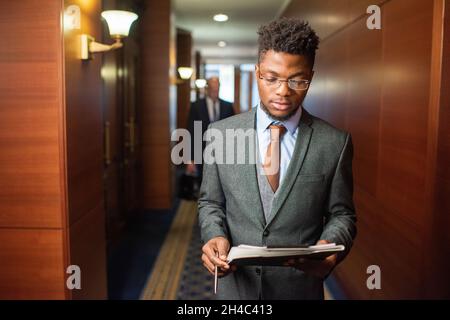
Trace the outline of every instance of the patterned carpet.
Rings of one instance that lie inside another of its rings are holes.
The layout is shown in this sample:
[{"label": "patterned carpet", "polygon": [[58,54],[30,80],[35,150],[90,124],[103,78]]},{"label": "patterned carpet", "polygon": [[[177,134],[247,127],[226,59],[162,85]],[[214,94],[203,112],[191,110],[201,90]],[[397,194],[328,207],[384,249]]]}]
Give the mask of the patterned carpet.
[{"label": "patterned carpet", "polygon": [[[203,266],[201,260],[201,249],[202,245],[200,237],[200,231],[197,222],[197,202],[191,201],[181,200],[178,211],[174,219],[146,285],[141,295],[141,299],[146,300],[209,300],[213,299],[213,278],[206,270]],[[332,300],[333,296],[328,289],[327,283],[325,285],[325,300]]]},{"label": "patterned carpet", "polygon": [[201,249],[202,245],[200,237],[200,232],[197,221],[197,201],[191,201],[181,200],[179,208],[156,262],[145,288],[141,296],[142,300],[209,300],[213,298],[213,278],[202,265],[201,258]]},{"label": "patterned carpet", "polygon": [[192,237],[185,263],[185,267],[182,274],[179,288],[177,296],[177,300],[210,300],[214,298],[213,287],[213,277],[204,267],[201,260],[201,255],[202,243],[200,237],[200,230],[197,223],[197,219],[192,231]]},{"label": "patterned carpet", "polygon": [[182,273],[185,266],[186,257],[191,241],[192,231],[196,220],[197,212],[197,203],[193,201],[189,201],[181,200],[178,211],[174,219],[171,227],[162,246],[158,257],[144,289],[141,295],[141,299],[146,300],[172,300],[176,299]]}]

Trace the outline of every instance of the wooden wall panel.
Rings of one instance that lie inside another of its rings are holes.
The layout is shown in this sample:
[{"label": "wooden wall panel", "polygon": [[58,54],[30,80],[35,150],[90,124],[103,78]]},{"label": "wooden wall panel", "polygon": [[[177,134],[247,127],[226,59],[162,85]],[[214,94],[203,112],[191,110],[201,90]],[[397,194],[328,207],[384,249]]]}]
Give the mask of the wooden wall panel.
[{"label": "wooden wall panel", "polygon": [[170,156],[170,132],[172,124],[171,112],[170,87],[171,81],[170,77],[176,74],[170,72],[171,63],[170,56],[176,52],[171,52],[170,2],[163,2],[151,0],[146,0],[145,9],[140,26],[140,50],[141,56],[139,113],[141,121],[140,126],[141,166],[141,173],[140,190],[141,204],[143,208],[169,208],[172,204],[172,166]]},{"label": "wooden wall panel", "polygon": [[348,50],[348,34],[344,33],[338,33],[338,34],[325,43],[324,52],[332,53],[327,55],[326,60],[327,68],[325,89],[324,114],[325,119],[339,127],[346,127],[346,115],[348,107],[348,93],[349,77]]},{"label": "wooden wall panel", "polygon": [[102,91],[101,68],[102,54],[96,54],[93,60],[83,61],[79,59],[79,35],[83,33],[89,34],[100,42],[102,38],[101,25],[101,4],[99,0],[87,2],[79,0],[80,1],[65,1],[66,6],[73,4],[79,5],[82,13],[81,30],[74,30],[66,31],[64,35],[65,57],[65,76],[67,135],[67,152],[70,224],[74,223],[83,215],[94,209],[103,198],[102,174],[103,170],[103,132],[101,95]]},{"label": "wooden wall panel", "polygon": [[[88,1],[69,2],[80,6],[82,14],[81,20],[82,30],[64,32],[62,28],[64,1],[45,0],[0,1],[0,31],[4,41],[0,49],[0,146],[0,257],[0,298],[26,298],[55,299],[72,298],[71,292],[65,289],[66,268],[71,262],[71,252],[88,245],[92,248],[90,252],[97,257],[95,261],[83,260],[86,274],[96,274],[90,285],[95,288],[97,297],[99,292],[106,289],[101,273],[105,279],[104,222],[88,225],[97,242],[91,244],[89,237],[78,235],[79,230],[74,228],[70,243],[68,237],[69,225],[85,216],[95,208],[96,218],[101,220],[103,204],[102,191],[102,135],[100,95],[101,91],[100,66],[98,58],[90,63],[78,60],[79,32],[85,32],[96,37],[100,35],[100,1]],[[89,297],[91,293],[85,290],[84,297]]]},{"label": "wooden wall panel", "polygon": [[350,41],[349,46],[349,54],[351,61],[348,65],[348,72],[352,75],[349,80],[349,94],[347,116],[346,122],[352,126],[352,130],[354,147],[359,151],[354,154],[354,166],[355,182],[364,190],[373,196],[376,195],[378,167],[377,159],[379,152],[378,144],[379,140],[380,111],[379,106],[379,98],[381,93],[382,79],[382,69],[380,68],[382,56],[382,40],[380,31],[366,32],[364,19],[360,19],[353,24],[349,26],[349,34],[359,41]]},{"label": "wooden wall panel", "polygon": [[88,2],[80,0],[74,1],[65,0],[66,6],[75,4],[79,6],[82,13],[80,30],[69,30],[64,33],[65,59],[65,72],[67,155],[67,175],[69,207],[69,222],[70,248],[68,248],[70,256],[70,263],[81,266],[83,287],[81,291],[71,291],[72,298],[106,298],[106,249],[103,186],[103,124],[102,101],[102,81],[101,77],[102,55],[110,53],[95,54],[93,60],[83,61],[79,59],[79,35],[83,33],[90,35],[101,42],[102,38],[101,1],[97,0]]},{"label": "wooden wall panel", "polygon": [[359,18],[366,13],[366,10],[369,5],[377,5],[391,0],[316,0],[312,1],[300,0],[293,0],[289,5],[284,12],[283,16],[297,16],[309,22],[319,35],[321,39],[325,39],[341,29],[344,28]]},{"label": "wooden wall panel", "polygon": [[70,228],[71,258],[71,264],[78,265],[81,270],[81,290],[74,290],[72,293],[72,299],[105,299],[107,296],[107,273],[105,261],[106,261],[105,238],[105,220],[103,204],[101,203],[93,210],[74,223]]},{"label": "wooden wall panel", "polygon": [[63,232],[59,229],[2,229],[0,231],[0,299],[64,299],[65,276],[63,260]]},{"label": "wooden wall panel", "polygon": [[450,96],[450,48],[450,1],[438,1],[435,7],[435,14],[439,15],[442,9],[445,18],[444,22],[434,21],[433,35],[444,40],[436,45],[434,41],[435,51],[432,62],[433,73],[439,77],[435,85],[437,90],[436,99],[436,108],[430,112],[430,122],[436,125],[430,131],[438,133],[435,143],[436,149],[436,165],[430,168],[435,171],[435,180],[433,181],[434,199],[432,207],[435,213],[432,219],[431,237],[429,237],[429,250],[424,257],[426,264],[422,272],[433,275],[435,281],[428,281],[424,279],[422,287],[427,298],[443,298],[448,299],[450,295],[450,258],[450,234],[447,229],[450,224],[450,145]]},{"label": "wooden wall panel", "polygon": [[67,261],[64,253],[65,241],[66,190],[64,176],[65,171],[63,89],[63,61],[61,19],[62,5],[61,1],[47,0],[26,0],[22,1],[0,1],[0,34],[3,42],[0,48],[0,259],[0,299],[62,299],[66,297],[64,275],[64,267]]},{"label": "wooden wall panel", "polygon": [[433,6],[429,1],[389,1],[383,8],[383,65],[383,91],[381,105],[381,116],[378,183],[379,200],[382,204],[418,225],[423,225],[425,200],[424,195],[425,171],[424,171],[427,147],[427,120],[429,97],[431,53],[431,34]]},{"label": "wooden wall panel", "polygon": [[[166,177],[170,175],[169,168],[167,161],[170,160],[163,156],[154,156],[142,170],[140,178],[144,181],[150,182],[147,187],[147,194],[146,198],[148,202],[154,204],[156,208],[164,208],[168,205],[172,205],[168,201],[171,197],[170,181]],[[170,155],[170,147],[162,145],[151,145],[152,155]],[[143,150],[146,147],[142,146]]]},{"label": "wooden wall panel", "polygon": [[62,136],[60,129],[62,94],[62,68],[61,61],[62,53],[59,21],[61,4],[56,1],[0,1],[0,31],[2,38],[0,49],[0,205],[0,227],[62,228],[62,209],[63,197],[60,176],[65,169],[61,168],[59,142]]},{"label": "wooden wall panel", "polygon": [[[437,275],[447,273],[449,262],[448,255],[439,255],[436,243],[449,243],[442,226],[448,226],[448,216],[440,212],[449,212],[444,195],[449,190],[448,167],[448,127],[444,119],[449,99],[440,102],[440,123],[430,118],[435,96],[440,97],[431,82],[441,73],[433,71],[432,56],[438,61],[441,42],[439,36],[432,36],[441,23],[442,15],[439,11],[442,1],[394,0],[373,2],[348,0],[332,1],[292,1],[284,15],[308,19],[323,40],[318,52],[315,76],[305,105],[308,110],[336,126],[352,133],[355,150],[354,161],[355,202],[358,216],[358,235],[352,251],[345,261],[334,271],[351,298],[373,298],[390,299],[450,296]],[[366,9],[369,4],[382,4],[382,30],[368,30],[366,26]],[[366,286],[366,268],[372,264],[380,266],[382,274],[382,290],[368,290]],[[449,245],[439,245],[439,251],[449,252]],[[442,71],[442,84],[449,83],[443,74],[450,74]],[[439,134],[438,151],[433,145]],[[436,194],[429,188],[434,182]],[[432,171],[435,166],[437,174],[436,180]],[[433,156],[437,152],[437,165]],[[432,251],[435,257],[429,260]],[[439,125],[439,133],[434,129]]]}]

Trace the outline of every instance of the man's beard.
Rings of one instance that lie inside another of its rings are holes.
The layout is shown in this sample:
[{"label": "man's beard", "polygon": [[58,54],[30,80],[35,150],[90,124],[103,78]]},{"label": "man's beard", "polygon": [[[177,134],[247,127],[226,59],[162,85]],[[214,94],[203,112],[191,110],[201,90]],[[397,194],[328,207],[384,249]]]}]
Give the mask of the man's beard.
[{"label": "man's beard", "polygon": [[280,121],[285,121],[291,118],[297,111],[300,106],[300,105],[285,116],[278,116],[271,114],[267,107],[261,102],[260,104],[262,109],[267,115],[275,120]]}]

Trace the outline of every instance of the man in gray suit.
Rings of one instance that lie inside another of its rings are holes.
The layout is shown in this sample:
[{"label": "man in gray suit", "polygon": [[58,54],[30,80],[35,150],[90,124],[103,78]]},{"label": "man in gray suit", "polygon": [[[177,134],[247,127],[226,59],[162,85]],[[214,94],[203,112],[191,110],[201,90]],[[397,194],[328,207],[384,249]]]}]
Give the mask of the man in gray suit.
[{"label": "man in gray suit", "polygon": [[[219,158],[205,164],[199,202],[199,222],[204,243],[202,259],[204,265],[212,274],[218,265],[220,278],[218,292],[218,299],[323,299],[323,281],[350,250],[356,231],[356,217],[352,197],[353,188],[352,171],[352,145],[350,135],[309,114],[302,106],[314,73],[313,66],[319,39],[307,23],[299,20],[282,18],[259,28],[259,59],[255,68],[260,99],[260,105],[248,112],[212,124],[208,127],[226,136],[225,131],[231,129],[255,130],[254,138],[257,161],[251,164],[249,152],[245,152],[245,163],[237,164],[222,163]],[[310,244],[333,243],[345,245],[345,251],[322,260],[302,259],[286,261],[282,266],[229,266],[226,261],[227,254],[231,246],[241,245],[270,246],[275,245],[290,246]],[[212,157],[220,157],[215,145],[211,150]],[[276,171],[269,170],[275,162]]]}]

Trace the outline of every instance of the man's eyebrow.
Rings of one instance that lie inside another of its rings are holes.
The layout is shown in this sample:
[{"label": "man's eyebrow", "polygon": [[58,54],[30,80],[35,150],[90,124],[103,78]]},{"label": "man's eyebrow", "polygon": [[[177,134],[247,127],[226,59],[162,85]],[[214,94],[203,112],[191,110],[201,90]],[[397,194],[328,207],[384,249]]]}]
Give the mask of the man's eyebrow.
[{"label": "man's eyebrow", "polygon": [[306,75],[306,73],[302,71],[298,72],[288,77],[291,78],[298,76],[302,76]]},{"label": "man's eyebrow", "polygon": [[279,74],[275,71],[269,69],[269,70],[264,71],[264,73],[270,73],[278,76]]},{"label": "man's eyebrow", "polygon": [[[300,71],[298,72],[293,74],[288,77],[291,78],[298,76],[302,76],[306,75],[306,73],[302,71]],[[264,71],[264,73],[270,73],[276,76],[279,76],[279,74],[275,71],[269,69],[269,70]]]}]

